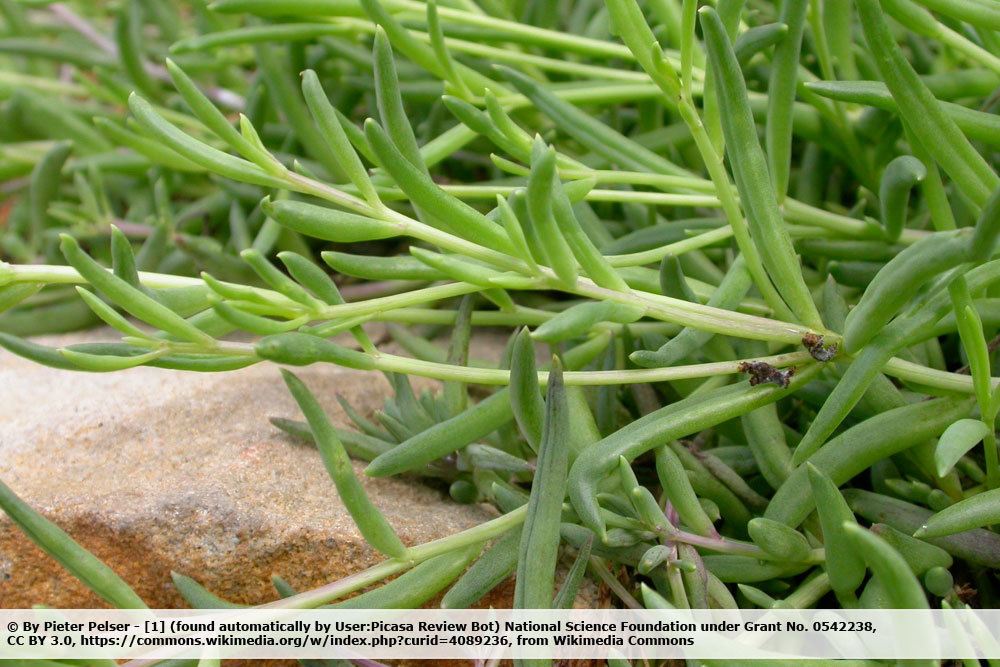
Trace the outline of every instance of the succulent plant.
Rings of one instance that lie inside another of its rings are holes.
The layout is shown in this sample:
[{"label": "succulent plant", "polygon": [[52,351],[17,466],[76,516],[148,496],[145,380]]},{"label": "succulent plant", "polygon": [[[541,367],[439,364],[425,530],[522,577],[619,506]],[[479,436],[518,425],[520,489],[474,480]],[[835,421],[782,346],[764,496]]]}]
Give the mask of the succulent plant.
[{"label": "succulent plant", "polygon": [[[513,573],[516,608],[567,607],[588,575],[624,607],[951,606],[993,602],[1000,556],[1000,479],[995,428],[1000,392],[991,372],[1000,318],[999,282],[1000,10],[989,0],[786,0],[782,3],[679,0],[220,0],[214,4],[126,1],[118,8],[4,0],[3,91],[4,264],[0,264],[0,345],[44,365],[98,372],[141,366],[219,373],[266,361],[289,366],[329,364],[386,375],[394,394],[374,417],[342,405],[357,429],[335,428],[307,386],[288,369],[283,376],[305,419],[275,414],[274,426],[315,446],[362,535],[385,561],[311,591],[295,592],[279,581],[280,606],[417,607],[442,594],[445,607],[471,606]],[[488,502],[500,511],[494,520],[434,542],[406,546],[364,493],[349,459],[365,460],[367,476],[412,475],[447,485],[455,502]],[[144,604],[118,577],[0,483],[0,505],[41,547],[112,605],[131,608]],[[121,331],[121,341],[46,348],[25,335],[100,323]],[[470,340],[483,328],[506,331],[510,339],[500,364],[470,358]],[[190,578],[178,575],[174,584],[195,608],[227,605]],[[414,376],[440,380],[440,391],[414,392]],[[375,331],[386,331],[407,355],[388,353]]]}]

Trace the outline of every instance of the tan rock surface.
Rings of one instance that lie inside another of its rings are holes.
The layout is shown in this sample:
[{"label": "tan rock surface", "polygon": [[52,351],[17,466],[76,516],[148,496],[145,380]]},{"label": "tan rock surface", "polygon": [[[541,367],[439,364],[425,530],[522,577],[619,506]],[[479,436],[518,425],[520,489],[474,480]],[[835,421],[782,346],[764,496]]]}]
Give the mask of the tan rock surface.
[{"label": "tan rock surface", "polygon": [[[256,603],[275,598],[268,578],[278,573],[301,590],[334,580],[379,561],[378,555],[366,545],[339,500],[315,450],[289,441],[268,423],[267,416],[299,416],[274,365],[263,364],[228,374],[197,374],[142,368],[107,374],[78,373],[41,367],[0,350],[0,479],[118,572],[153,607],[185,606],[170,581],[170,569],[193,576],[217,595],[239,602]],[[7,518],[0,514],[0,607],[23,607],[38,603],[64,607],[100,607],[100,601],[29,542]],[[364,478],[365,488],[408,545],[459,532],[492,516],[487,508],[449,503],[443,493],[412,480]],[[322,366],[298,369],[336,422],[347,423],[334,397],[340,392],[364,412],[380,406],[388,387],[381,375]],[[41,341],[55,345],[80,340],[66,335]]]}]

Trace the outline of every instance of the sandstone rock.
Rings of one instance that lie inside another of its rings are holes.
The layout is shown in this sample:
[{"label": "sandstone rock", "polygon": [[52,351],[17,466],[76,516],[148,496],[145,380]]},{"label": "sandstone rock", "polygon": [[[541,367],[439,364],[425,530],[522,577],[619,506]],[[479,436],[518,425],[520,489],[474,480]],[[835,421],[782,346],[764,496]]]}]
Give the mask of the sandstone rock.
[{"label": "sandstone rock", "polygon": [[[0,350],[0,479],[119,573],[151,607],[186,607],[170,582],[170,569],[193,576],[214,593],[237,602],[258,603],[275,598],[268,578],[277,573],[302,590],[345,576],[380,561],[379,555],[367,546],[340,502],[316,451],[282,436],[266,421],[269,415],[300,416],[274,365],[262,364],[225,375],[185,373],[143,367],[105,375],[46,369]],[[0,513],[0,608],[26,607],[38,603],[61,607],[100,607],[102,602],[30,542]],[[487,507],[456,505],[442,492],[416,481],[363,478],[366,489],[408,545],[458,532],[494,516]],[[338,391],[364,412],[378,407],[389,390],[380,374],[316,366],[297,370],[315,392],[336,422],[347,423],[334,397]],[[509,584],[489,601],[497,606],[509,604]],[[65,344],[81,340],[79,336],[50,337],[45,344]]]}]

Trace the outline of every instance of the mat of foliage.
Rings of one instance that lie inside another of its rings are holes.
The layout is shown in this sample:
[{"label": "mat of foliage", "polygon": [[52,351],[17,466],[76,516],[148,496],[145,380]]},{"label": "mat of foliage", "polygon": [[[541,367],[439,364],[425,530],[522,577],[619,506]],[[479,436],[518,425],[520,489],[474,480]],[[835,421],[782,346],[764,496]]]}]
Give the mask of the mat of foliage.
[{"label": "mat of foliage", "polygon": [[[444,607],[467,607],[514,574],[516,608],[569,607],[586,577],[600,583],[614,606],[641,608],[994,606],[1000,560],[1000,476],[995,429],[1000,389],[991,374],[1000,326],[1000,151],[1000,6],[992,0],[601,0],[353,0],[126,0],[115,4],[1,0],[0,249],[0,345],[52,367],[107,373],[142,365],[220,373],[257,363],[330,364],[385,374],[395,391],[382,410],[365,416],[342,403],[355,428],[337,428],[293,371],[281,371],[302,415],[272,415],[274,426],[316,447],[358,529],[385,561],[341,581],[297,593],[276,577],[275,606],[414,607],[440,597]],[[436,542],[404,545],[359,484],[349,459],[363,460],[370,476],[405,475],[445,489],[456,503],[492,503],[498,518]],[[26,534],[112,605],[144,606],[123,581],[0,483],[0,505]],[[102,322],[122,332],[120,342],[45,348],[30,334],[85,328]],[[469,341],[483,328],[510,336],[500,364],[469,358]],[[194,607],[227,606],[187,572],[173,582]],[[414,393],[412,376],[440,379],[440,392]]]}]

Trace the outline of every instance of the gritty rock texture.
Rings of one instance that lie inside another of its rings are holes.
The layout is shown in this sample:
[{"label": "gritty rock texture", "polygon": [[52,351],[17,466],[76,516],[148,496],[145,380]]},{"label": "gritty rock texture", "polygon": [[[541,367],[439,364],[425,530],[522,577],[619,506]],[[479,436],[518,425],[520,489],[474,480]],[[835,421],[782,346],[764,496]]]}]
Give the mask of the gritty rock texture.
[{"label": "gritty rock texture", "polygon": [[[292,442],[268,423],[268,415],[301,418],[274,365],[262,364],[227,374],[198,374],[143,368],[108,374],[79,373],[40,367],[0,350],[0,477],[25,500],[116,570],[152,608],[186,607],[170,581],[171,569],[192,576],[218,595],[237,602],[258,603],[275,598],[269,576],[279,574],[301,590],[349,575],[381,559],[366,545],[338,498],[315,449]],[[6,517],[0,514],[0,608],[24,607],[39,603],[61,607],[100,607],[103,603],[27,540]],[[414,480],[362,478],[365,488],[408,545],[458,532],[494,516],[486,507],[455,505],[442,493]],[[338,392],[364,413],[380,406],[389,386],[379,374],[316,366],[297,370],[339,424],[348,423],[334,398]],[[498,606],[509,604],[509,584],[487,602]],[[59,336],[40,341],[51,346],[79,341],[81,336]]]}]

